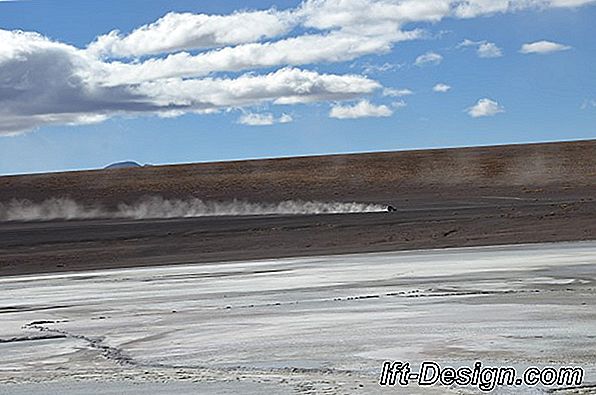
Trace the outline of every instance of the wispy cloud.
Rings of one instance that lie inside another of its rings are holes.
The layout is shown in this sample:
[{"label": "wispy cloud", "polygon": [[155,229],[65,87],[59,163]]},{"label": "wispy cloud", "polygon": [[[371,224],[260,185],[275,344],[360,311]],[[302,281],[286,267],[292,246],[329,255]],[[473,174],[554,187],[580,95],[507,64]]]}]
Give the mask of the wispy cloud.
[{"label": "wispy cloud", "polygon": [[393,71],[400,67],[400,65],[393,64],[391,63],[386,62],[382,64],[375,64],[367,63],[362,66],[362,70],[364,74],[368,75],[371,74],[380,73],[384,73],[389,71]]},{"label": "wispy cloud", "polygon": [[391,107],[396,108],[394,109],[399,109],[403,108],[407,106],[407,103],[403,100],[398,100],[391,103]]},{"label": "wispy cloud", "polygon": [[418,66],[433,65],[437,65],[441,63],[443,59],[443,56],[437,53],[433,52],[428,52],[424,54],[417,57],[415,61],[415,65]]},{"label": "wispy cloud", "polygon": [[580,107],[580,109],[585,110],[589,108],[596,108],[596,99],[587,99],[583,101]]},{"label": "wispy cloud", "polygon": [[412,95],[414,93],[412,90],[408,89],[388,88],[384,88],[382,92],[383,96],[396,97],[400,97]]}]

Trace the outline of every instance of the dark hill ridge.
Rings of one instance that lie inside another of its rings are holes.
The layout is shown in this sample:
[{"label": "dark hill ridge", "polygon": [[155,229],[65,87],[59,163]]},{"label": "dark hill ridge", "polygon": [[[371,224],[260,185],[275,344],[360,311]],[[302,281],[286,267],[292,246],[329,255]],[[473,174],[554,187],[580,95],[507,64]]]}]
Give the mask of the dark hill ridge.
[{"label": "dark hill ridge", "polygon": [[113,163],[104,167],[105,170],[113,169],[134,168],[142,167],[141,165],[136,162],[132,161],[121,161],[123,162],[119,162]]},{"label": "dark hill ridge", "polygon": [[426,194],[449,196],[476,196],[510,189],[522,193],[527,193],[542,188],[561,192],[588,189],[596,184],[596,140],[586,141],[392,152],[320,156],[127,168],[106,172],[101,170],[0,177],[0,203],[14,198],[38,201],[51,197],[69,197],[85,203],[98,202],[109,205],[134,201],[146,195],[159,195],[168,198],[186,198],[192,196],[207,200],[225,200],[238,199],[267,202],[293,199],[380,202],[391,202],[405,197]]}]

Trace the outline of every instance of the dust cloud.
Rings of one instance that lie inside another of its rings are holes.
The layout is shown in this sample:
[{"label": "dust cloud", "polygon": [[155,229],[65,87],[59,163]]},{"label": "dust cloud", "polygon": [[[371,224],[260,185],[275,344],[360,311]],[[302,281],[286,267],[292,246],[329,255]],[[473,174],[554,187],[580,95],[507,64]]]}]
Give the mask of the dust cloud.
[{"label": "dust cloud", "polygon": [[145,219],[156,218],[175,218],[213,216],[271,215],[327,214],[379,212],[387,210],[387,206],[375,204],[360,203],[305,201],[284,201],[276,203],[260,203],[235,200],[219,202],[215,201],[204,201],[197,198],[183,199],[165,199],[161,197],[146,197],[132,204],[120,203],[115,210],[109,210],[99,206],[82,204],[67,198],[51,198],[39,203],[15,199],[7,203],[0,203],[0,221],[43,221],[59,219],[72,220],[76,219],[115,218]]}]

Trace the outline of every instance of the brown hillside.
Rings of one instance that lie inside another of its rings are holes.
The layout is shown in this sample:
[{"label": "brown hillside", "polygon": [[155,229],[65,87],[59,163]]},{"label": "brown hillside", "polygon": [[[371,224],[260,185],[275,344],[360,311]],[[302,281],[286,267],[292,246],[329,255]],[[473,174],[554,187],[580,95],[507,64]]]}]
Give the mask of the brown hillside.
[{"label": "brown hillside", "polygon": [[588,189],[596,184],[596,140],[588,141],[518,145],[339,155],[191,164],[122,169],[72,172],[0,177],[0,202],[16,198],[37,201],[50,197],[68,197],[84,202],[100,202],[107,205],[133,201],[147,195],[159,195],[170,198],[186,198],[191,196],[209,200],[244,199],[254,201],[276,201],[289,199],[357,201],[393,201],[406,196],[427,193],[456,196],[485,194],[492,189],[534,190],[538,188],[553,188],[562,192],[569,189]]}]

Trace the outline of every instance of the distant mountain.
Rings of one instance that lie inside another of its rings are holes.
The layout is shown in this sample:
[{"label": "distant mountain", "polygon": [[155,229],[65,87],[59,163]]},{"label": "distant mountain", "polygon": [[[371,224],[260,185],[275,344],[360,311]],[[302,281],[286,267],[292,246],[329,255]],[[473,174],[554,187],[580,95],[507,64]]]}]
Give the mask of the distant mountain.
[{"label": "distant mountain", "polygon": [[124,161],[122,162],[117,162],[109,165],[104,168],[105,169],[114,169],[131,168],[142,167],[141,165],[136,162],[132,161]]}]

